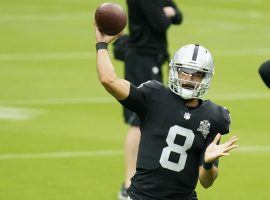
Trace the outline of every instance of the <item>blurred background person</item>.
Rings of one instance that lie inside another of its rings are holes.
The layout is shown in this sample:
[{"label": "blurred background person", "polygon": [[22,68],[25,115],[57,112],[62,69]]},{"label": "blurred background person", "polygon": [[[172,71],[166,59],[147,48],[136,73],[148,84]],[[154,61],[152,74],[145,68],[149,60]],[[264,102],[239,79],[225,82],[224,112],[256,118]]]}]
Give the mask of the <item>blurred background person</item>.
[{"label": "blurred background person", "polygon": [[269,60],[265,62],[260,66],[259,71],[259,73],[262,79],[269,89],[270,87],[270,60]]},{"label": "blurred background person", "polygon": [[[128,49],[125,53],[124,59],[125,67],[125,79],[137,86],[146,81],[155,79],[162,82],[162,72],[161,68],[164,63],[169,58],[167,40],[167,30],[171,24],[181,24],[183,16],[181,12],[173,0],[127,0],[129,27],[129,38],[127,43]],[[125,144],[125,179],[118,195],[119,199],[127,199],[127,194],[126,190],[130,185],[130,179],[135,174],[138,148],[141,133],[139,127],[140,123],[137,114],[125,108],[124,109],[124,121],[130,126],[126,137]]]}]

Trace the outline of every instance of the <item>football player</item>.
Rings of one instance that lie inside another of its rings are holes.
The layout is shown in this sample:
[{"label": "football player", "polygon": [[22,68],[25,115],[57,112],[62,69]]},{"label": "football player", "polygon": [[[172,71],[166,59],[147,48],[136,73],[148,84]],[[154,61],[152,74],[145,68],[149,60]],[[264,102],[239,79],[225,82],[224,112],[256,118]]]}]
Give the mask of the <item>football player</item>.
[{"label": "football player", "polygon": [[160,83],[156,81],[149,81],[137,87],[136,87],[128,81],[117,77],[114,71],[114,67],[111,62],[107,48],[108,44],[119,35],[111,36],[102,33],[96,28],[97,69],[98,77],[101,83],[109,93],[113,96],[125,107],[137,113],[140,118],[140,123],[141,136],[138,153],[136,172],[131,181],[131,185],[128,189],[129,198],[133,200],[197,200],[195,189],[198,179],[203,187],[207,188],[211,186],[217,177],[218,173],[218,157],[229,155],[229,151],[237,147],[238,136],[234,136],[223,144],[219,144],[222,135],[227,134],[230,128],[230,116],[227,109],[214,103],[209,100],[202,100],[201,97],[207,93],[214,71],[214,66],[212,57],[209,51],[200,45],[194,44],[184,46],[176,52],[170,63],[169,88],[165,87]]},{"label": "football player", "polygon": [[262,79],[268,88],[270,88],[270,60],[265,62],[260,66],[259,71],[259,73]]},{"label": "football player", "polygon": [[[167,36],[167,33],[171,25],[177,25],[181,24],[183,17],[181,10],[174,0],[126,0],[127,5],[129,38],[127,42],[125,42],[126,50],[122,52],[124,63],[125,79],[132,83],[134,86],[138,86],[143,83],[149,80],[157,80],[161,82],[163,78],[162,71],[163,64],[169,59]],[[127,194],[126,190],[130,185],[130,179],[135,175],[138,149],[141,133],[139,128],[140,124],[139,118],[137,114],[124,107],[123,114],[125,123],[129,126],[126,135],[124,144],[125,154],[125,178],[122,186],[118,194],[118,200],[127,200]]]}]

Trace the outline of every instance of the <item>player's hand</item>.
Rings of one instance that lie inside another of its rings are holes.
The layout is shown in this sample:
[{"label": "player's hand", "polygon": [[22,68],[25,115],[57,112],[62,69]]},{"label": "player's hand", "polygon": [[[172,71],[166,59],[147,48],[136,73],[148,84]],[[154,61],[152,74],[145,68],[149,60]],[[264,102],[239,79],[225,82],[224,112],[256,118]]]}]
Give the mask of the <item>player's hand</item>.
[{"label": "player's hand", "polygon": [[165,13],[166,17],[171,18],[173,18],[176,14],[176,12],[174,8],[170,6],[166,6],[168,7],[163,7],[163,12]]},{"label": "player's hand", "polygon": [[119,34],[115,35],[108,35],[100,31],[99,28],[95,25],[97,24],[94,24],[95,28],[96,37],[96,41],[97,43],[100,42],[106,42],[108,44],[114,40],[115,39],[119,37],[122,33],[121,31]]},{"label": "player's hand", "polygon": [[231,137],[228,141],[222,144],[217,144],[221,137],[221,135],[222,134],[218,133],[213,141],[207,148],[205,153],[204,160],[206,163],[210,163],[214,161],[216,159],[222,156],[226,156],[229,155],[229,151],[238,147],[235,143],[239,140],[237,136],[235,136]]}]

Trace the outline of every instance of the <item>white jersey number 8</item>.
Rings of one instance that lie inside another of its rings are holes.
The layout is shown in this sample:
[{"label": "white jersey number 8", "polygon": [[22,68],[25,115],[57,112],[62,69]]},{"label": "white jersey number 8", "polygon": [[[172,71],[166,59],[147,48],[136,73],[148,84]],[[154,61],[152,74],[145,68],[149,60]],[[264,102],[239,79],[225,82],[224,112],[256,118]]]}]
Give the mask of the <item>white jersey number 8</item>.
[{"label": "white jersey number 8", "polygon": [[[162,167],[171,170],[178,172],[179,172],[184,169],[186,162],[187,158],[187,154],[186,151],[191,148],[195,136],[192,130],[188,129],[175,125],[169,129],[168,135],[166,139],[166,141],[168,145],[167,147],[163,148],[161,156],[159,161]],[[175,139],[177,135],[180,135],[185,137],[186,139],[183,145],[182,146],[174,143]],[[173,152],[180,154],[180,157],[177,163],[169,160],[169,157],[172,151]]]}]

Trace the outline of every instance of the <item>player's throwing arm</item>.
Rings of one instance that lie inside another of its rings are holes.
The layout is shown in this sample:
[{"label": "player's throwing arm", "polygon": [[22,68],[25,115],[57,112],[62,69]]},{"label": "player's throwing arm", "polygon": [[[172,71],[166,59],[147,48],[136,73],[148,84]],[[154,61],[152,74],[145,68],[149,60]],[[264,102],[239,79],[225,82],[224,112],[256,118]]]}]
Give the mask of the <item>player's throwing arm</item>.
[{"label": "player's throwing arm", "polygon": [[[123,79],[119,79],[115,73],[114,67],[110,59],[107,47],[108,47],[108,44],[121,35],[121,30],[125,27],[126,23],[126,16],[123,10],[119,5],[115,4],[107,4],[109,3],[101,5],[96,11],[96,15],[95,16],[96,20],[95,27],[96,39],[97,61],[97,69],[98,77],[100,81],[107,91],[118,100],[124,99],[128,97],[130,88],[130,83]],[[109,23],[110,18],[114,17],[114,16],[118,17],[117,19],[119,20],[119,15],[123,20],[118,22],[115,27],[113,23]],[[115,35],[111,35],[111,33]]]}]

